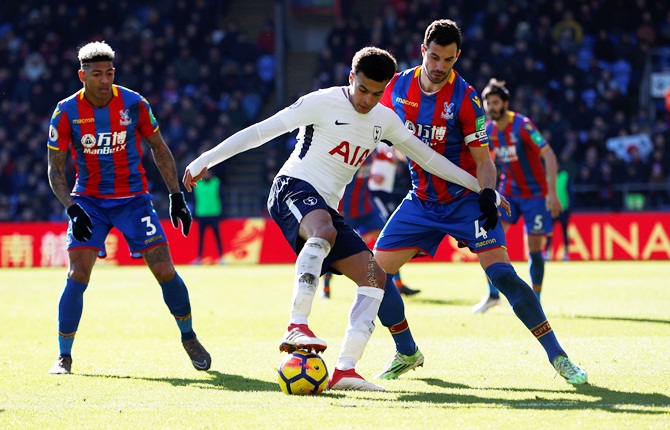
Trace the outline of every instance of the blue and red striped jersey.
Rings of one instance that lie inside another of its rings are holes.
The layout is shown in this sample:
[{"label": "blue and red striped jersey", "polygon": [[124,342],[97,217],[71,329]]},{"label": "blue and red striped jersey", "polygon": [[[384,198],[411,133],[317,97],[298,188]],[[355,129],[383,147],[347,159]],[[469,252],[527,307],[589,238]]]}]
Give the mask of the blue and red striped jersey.
[{"label": "blue and red striped jersey", "polygon": [[346,219],[358,218],[367,215],[376,210],[376,208],[373,203],[368,185],[370,174],[370,168],[373,161],[373,157],[367,157],[355,175],[352,181],[346,186],[344,194],[339,204],[338,210],[342,216]]},{"label": "blue and red striped jersey", "polygon": [[72,194],[106,198],[126,197],[149,192],[148,183],[142,163],[141,139],[155,133],[159,127],[148,102],[138,93],[121,86],[112,85],[113,96],[110,102],[103,108],[94,107],[84,96],[84,89],[59,102],[51,118],[47,147],[54,150],[66,151],[71,148],[75,163],[76,178]]},{"label": "blue and red striped jersey", "polygon": [[503,129],[498,129],[494,121],[487,121],[486,130],[499,163],[502,168],[502,173],[498,188],[499,192],[505,195],[524,198],[544,198],[547,194],[547,183],[545,171],[540,154],[550,146],[532,121],[528,117],[508,110],[508,125]]},{"label": "blue and red striped jersey", "polygon": [[[433,95],[424,95],[419,86],[420,66],[397,73],[387,86],[380,103],[394,110],[400,117],[408,129],[434,150],[443,155],[458,166],[476,176],[476,164],[467,146],[488,146],[488,140],[484,131],[485,117],[481,101],[475,89],[462,78],[452,69],[443,88]],[[420,199],[433,202],[450,202],[472,192],[460,185],[448,182],[425,171],[410,159],[409,164],[413,187],[413,191]]]}]

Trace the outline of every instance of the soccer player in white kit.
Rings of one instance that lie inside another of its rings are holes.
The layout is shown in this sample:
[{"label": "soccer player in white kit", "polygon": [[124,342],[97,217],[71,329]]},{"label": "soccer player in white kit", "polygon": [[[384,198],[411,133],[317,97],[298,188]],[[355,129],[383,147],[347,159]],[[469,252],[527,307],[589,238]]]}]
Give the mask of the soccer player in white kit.
[{"label": "soccer player in white kit", "polygon": [[432,150],[411,134],[393,111],[378,104],[385,87],[396,71],[397,63],[391,54],[379,48],[367,47],[357,52],[353,57],[348,87],[334,87],[310,93],[271,117],[234,134],[214,148],[202,154],[187,166],[182,182],[189,192],[211,167],[239,153],[259,146],[283,134],[299,128],[296,147],[275,178],[268,200],[268,211],[297,255],[289,324],[280,346],[281,351],[290,352],[300,349],[322,352],[327,348],[326,342],[316,337],[308,326],[308,319],[320,276],[328,270],[346,275],[358,285],[356,297],[350,311],[348,324],[338,359],[327,389],[343,390],[384,391],[383,387],[368,382],[355,371],[355,365],[361,357],[375,327],[374,323],[384,292],[386,273],[379,267],[365,243],[337,211],[338,203],[361,163],[372,153],[381,141],[390,142],[429,172],[478,192],[480,188],[475,178]]}]

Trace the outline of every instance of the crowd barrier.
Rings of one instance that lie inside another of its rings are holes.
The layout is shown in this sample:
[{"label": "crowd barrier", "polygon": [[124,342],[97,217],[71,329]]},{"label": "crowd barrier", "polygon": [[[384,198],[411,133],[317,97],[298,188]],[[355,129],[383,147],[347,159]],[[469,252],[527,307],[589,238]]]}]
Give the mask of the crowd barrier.
[{"label": "crowd barrier", "polygon": [[[636,213],[577,213],[572,215],[568,232],[569,240],[568,249],[570,261],[647,260],[670,260],[670,214],[663,212],[640,212]],[[65,246],[67,222],[27,222],[23,223],[0,223],[0,267],[67,267],[67,253]],[[272,220],[262,218],[222,219],[220,228],[224,249],[223,261],[227,264],[273,264],[294,263],[295,255],[282,236],[280,230]],[[197,225],[192,225],[190,236],[184,237],[179,230],[174,229],[169,220],[163,220],[162,224],[168,238],[175,264],[191,264],[196,258],[199,239]],[[123,265],[143,264],[142,258],[132,258],[122,234],[113,228],[106,242],[107,257],[100,260],[98,264]],[[467,250],[458,248],[457,243],[450,238],[442,243],[434,259],[420,258],[415,261],[461,262],[476,261],[476,256]],[[518,224],[510,229],[507,236],[507,247],[512,261],[526,261],[526,242],[522,225]],[[205,236],[203,264],[219,262],[213,236],[209,230]],[[564,246],[561,230],[556,223],[551,259],[562,259]]]}]

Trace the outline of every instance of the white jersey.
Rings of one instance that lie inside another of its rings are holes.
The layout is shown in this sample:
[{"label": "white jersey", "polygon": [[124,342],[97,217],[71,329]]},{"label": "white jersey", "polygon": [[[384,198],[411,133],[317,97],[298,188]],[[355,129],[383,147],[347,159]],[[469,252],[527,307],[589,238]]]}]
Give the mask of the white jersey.
[{"label": "white jersey", "polygon": [[366,114],[357,112],[349,100],[347,87],[335,87],[308,94],[300,98],[297,102],[276,114],[288,129],[300,128],[297,138],[298,142],[289,158],[277,174],[303,179],[313,186],[332,208],[337,208],[346,186],[353,178],[358,169],[368,156],[372,154],[381,141],[399,142],[407,140],[410,134],[394,112],[381,105],[377,105]]},{"label": "white jersey", "polygon": [[[370,179],[368,183],[368,187],[370,191],[375,191],[384,192],[390,194],[393,192],[396,174],[396,159],[393,153],[394,150],[385,143],[380,143],[377,148],[373,156],[374,158],[370,170]],[[373,177],[378,178],[373,181]],[[378,181],[380,177],[382,181]]]},{"label": "white jersey", "polygon": [[293,104],[265,120],[239,131],[210,150],[205,152],[189,164],[186,169],[194,177],[204,170],[226,160],[239,153],[259,146],[283,134],[299,128],[298,142],[293,152],[277,174],[303,179],[313,186],[332,208],[336,209],[347,185],[363,162],[382,141],[392,144],[426,170],[448,181],[462,185],[478,193],[480,188],[476,178],[430,148],[406,129],[399,117],[390,109],[378,104],[366,114],[358,113],[349,100],[349,87],[333,87],[305,95]]}]

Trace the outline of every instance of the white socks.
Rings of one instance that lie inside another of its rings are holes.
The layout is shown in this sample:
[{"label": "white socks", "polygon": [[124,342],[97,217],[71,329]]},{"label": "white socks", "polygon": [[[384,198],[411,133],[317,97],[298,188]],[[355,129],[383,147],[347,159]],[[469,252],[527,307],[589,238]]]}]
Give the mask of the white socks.
[{"label": "white socks", "polygon": [[360,359],[367,344],[375,328],[374,322],[376,318],[384,293],[384,289],[366,286],[362,286],[357,288],[357,295],[350,311],[349,322],[345,335],[336,368],[340,370],[346,370],[354,368],[356,364]]},{"label": "white socks", "polygon": [[291,309],[290,314],[290,323],[295,324],[307,324],[307,319],[311,312],[312,303],[315,296],[324,259],[329,253],[331,248],[330,244],[327,240],[319,238],[310,238],[306,242],[298,256],[295,265],[295,274]]}]

